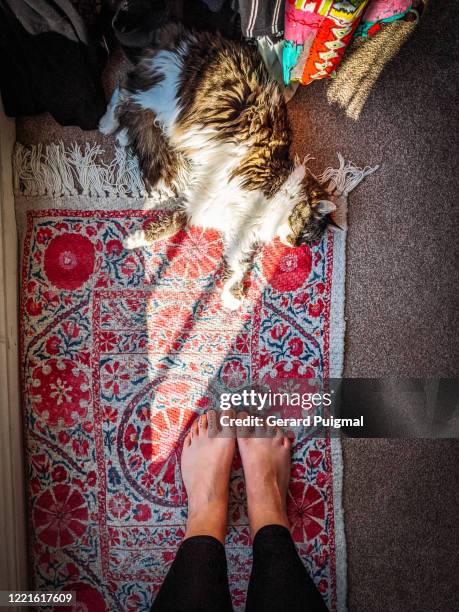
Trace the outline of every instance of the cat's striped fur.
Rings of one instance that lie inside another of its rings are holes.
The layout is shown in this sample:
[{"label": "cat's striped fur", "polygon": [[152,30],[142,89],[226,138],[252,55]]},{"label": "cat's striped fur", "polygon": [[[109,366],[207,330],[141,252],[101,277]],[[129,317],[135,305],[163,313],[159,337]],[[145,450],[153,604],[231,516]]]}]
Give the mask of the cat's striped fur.
[{"label": "cat's striped fur", "polygon": [[123,86],[116,90],[99,128],[105,133],[117,133],[119,142],[133,147],[138,156],[146,185],[152,189],[162,183],[181,197],[181,214],[173,217],[166,227],[140,230],[126,240],[126,246],[134,248],[169,235],[185,223],[219,230],[223,235],[228,273],[223,292],[225,306],[235,308],[240,304],[241,285],[251,253],[256,245],[273,240],[277,236],[290,247],[319,239],[326,226],[328,214],[335,209],[324,190],[300,163],[289,160],[290,132],[286,107],[279,85],[271,80],[255,49],[245,44],[226,40],[215,34],[185,32],[179,25],[169,24],[157,38],[163,41],[158,48],[148,50],[127,77]]}]

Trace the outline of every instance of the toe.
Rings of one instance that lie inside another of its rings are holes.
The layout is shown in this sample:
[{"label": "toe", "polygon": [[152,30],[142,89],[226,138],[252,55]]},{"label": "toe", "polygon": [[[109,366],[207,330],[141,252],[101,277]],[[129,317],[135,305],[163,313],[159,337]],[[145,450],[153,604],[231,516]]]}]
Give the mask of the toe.
[{"label": "toe", "polygon": [[[244,438],[248,438],[252,436],[253,430],[250,426],[246,425],[238,425],[236,428],[237,437]],[[247,412],[244,411],[237,414],[238,419],[245,419],[249,416]]]},{"label": "toe", "polygon": [[207,420],[209,432],[209,434],[214,436],[218,434],[219,429],[219,425],[216,411],[212,409],[207,412]]},{"label": "toe", "polygon": [[192,439],[191,431],[189,431],[186,435],[184,439],[184,447],[186,448],[190,446]]},{"label": "toe", "polygon": [[194,437],[199,435],[199,430],[198,419],[195,419],[193,423],[190,428],[191,436]]},{"label": "toe", "polygon": [[205,433],[207,432],[208,426],[208,418],[206,413],[203,414],[199,416],[198,426],[199,432],[200,434]]},{"label": "toe", "polygon": [[[225,437],[235,437],[236,435],[236,429],[234,425],[234,424],[225,427]],[[234,419],[236,416],[234,409],[229,409],[226,413],[229,418],[230,419]]]}]

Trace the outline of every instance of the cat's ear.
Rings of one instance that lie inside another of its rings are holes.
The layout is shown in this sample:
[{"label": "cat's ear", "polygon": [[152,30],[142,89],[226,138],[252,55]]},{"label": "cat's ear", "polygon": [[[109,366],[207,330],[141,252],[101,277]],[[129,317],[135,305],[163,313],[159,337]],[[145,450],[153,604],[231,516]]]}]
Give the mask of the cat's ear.
[{"label": "cat's ear", "polygon": [[342,226],[338,224],[335,220],[333,216],[330,216],[328,220],[328,226],[332,229],[343,231],[345,230],[345,227]]},{"label": "cat's ear", "polygon": [[336,204],[329,200],[319,200],[319,201],[315,207],[315,211],[324,216],[332,213],[336,211]]},{"label": "cat's ear", "polygon": [[330,214],[327,220],[330,229],[344,231],[347,229],[347,219],[346,221],[348,207],[347,202],[347,198],[342,196],[338,197],[333,197],[336,206],[336,210]]},{"label": "cat's ear", "polygon": [[336,215],[337,209],[337,205],[333,202],[329,200],[320,200],[316,206],[316,211],[320,214],[324,216],[329,214],[328,221],[328,225],[334,229],[341,230],[345,230],[345,220],[343,225],[340,224],[338,218],[340,214]]}]

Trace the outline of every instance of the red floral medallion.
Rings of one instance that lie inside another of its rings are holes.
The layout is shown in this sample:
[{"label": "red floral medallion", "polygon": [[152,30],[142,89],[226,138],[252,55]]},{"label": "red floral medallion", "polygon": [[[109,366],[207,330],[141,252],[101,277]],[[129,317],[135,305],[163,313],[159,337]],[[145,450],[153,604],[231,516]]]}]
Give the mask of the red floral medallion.
[{"label": "red floral medallion", "polygon": [[57,288],[67,290],[73,290],[79,288],[87,281],[94,271],[95,257],[95,249],[93,243],[86,237],[79,234],[75,234],[65,233],[51,240],[45,252],[44,259],[44,270],[50,282]]},{"label": "red floral medallion", "polygon": [[312,257],[310,248],[306,245],[296,248],[291,248],[283,246],[277,239],[273,245],[268,245],[264,250],[262,263],[264,276],[271,286],[278,291],[283,292],[292,291],[296,290],[304,284],[309,276],[312,268]]},{"label": "red floral medallion", "polygon": [[66,484],[58,484],[44,491],[36,500],[33,510],[33,517],[36,536],[44,543],[50,546],[58,548],[72,544],[85,533],[88,519],[88,511],[86,503],[80,492]]},{"label": "red floral medallion", "polygon": [[86,416],[91,395],[87,376],[73,362],[67,359],[56,359],[52,358],[45,361],[42,365],[38,366],[33,370],[29,388],[29,392],[34,412],[42,418],[48,425],[55,426],[60,422],[62,426],[72,426]]},{"label": "red floral medallion", "polygon": [[217,269],[221,261],[222,253],[222,242],[217,232],[210,230],[204,230],[197,228],[191,227],[187,232],[181,231],[171,238],[166,251],[166,256],[170,263],[170,267],[166,271],[166,276],[179,274],[187,278],[191,278],[196,279],[204,277]]},{"label": "red floral medallion", "polygon": [[226,362],[222,369],[221,378],[225,385],[229,388],[235,389],[240,388],[247,382],[248,374],[246,369],[240,360],[234,359]]},{"label": "red floral medallion", "polygon": [[291,530],[293,539],[298,542],[303,542],[312,540],[324,529],[325,509],[325,503],[320,493],[314,486],[302,481],[290,483],[288,498],[288,514],[291,525]]}]

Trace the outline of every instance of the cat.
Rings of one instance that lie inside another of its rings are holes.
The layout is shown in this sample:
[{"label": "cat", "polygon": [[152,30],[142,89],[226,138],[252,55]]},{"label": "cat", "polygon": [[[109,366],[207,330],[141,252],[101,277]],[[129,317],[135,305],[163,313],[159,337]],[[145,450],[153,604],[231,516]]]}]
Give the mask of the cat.
[{"label": "cat", "polygon": [[145,184],[148,189],[165,187],[179,197],[179,209],[164,220],[137,231],[125,239],[124,246],[132,250],[173,235],[188,224],[220,231],[224,243],[225,275],[221,300],[226,308],[235,309],[241,305],[243,280],[255,248],[276,238],[290,247],[313,243],[320,239],[336,207],[325,190],[300,161],[288,159],[291,137],[286,106],[280,86],[271,79],[255,48],[247,44],[227,40],[216,34],[186,31],[179,24],[169,24],[157,34],[155,48],[148,49],[127,76],[123,85],[115,90],[98,128],[105,134],[116,134],[120,145],[131,146],[137,155]]}]

